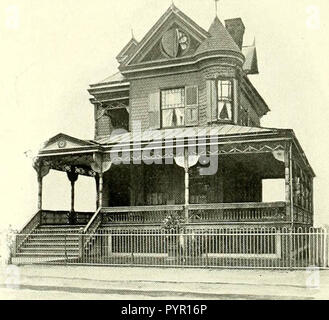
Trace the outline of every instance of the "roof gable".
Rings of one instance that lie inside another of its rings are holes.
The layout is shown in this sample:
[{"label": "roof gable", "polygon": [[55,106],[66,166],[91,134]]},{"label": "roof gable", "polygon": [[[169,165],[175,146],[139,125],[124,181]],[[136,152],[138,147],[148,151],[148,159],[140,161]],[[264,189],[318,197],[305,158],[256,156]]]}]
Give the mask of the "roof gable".
[{"label": "roof gable", "polygon": [[202,42],[209,36],[208,32],[206,31],[189,18],[176,7],[172,5],[149,31],[138,45],[134,53],[123,65],[129,66],[143,62],[154,61],[171,58],[176,58],[175,54],[171,55],[175,50],[184,49],[186,45],[182,46],[182,42],[175,44],[173,48],[170,48],[169,42],[174,38],[183,41],[187,35],[188,40],[188,46],[180,56],[188,56],[192,55],[200,44]]},{"label": "roof gable", "polygon": [[120,52],[117,56],[116,58],[119,63],[122,63],[127,59],[135,52],[138,45],[138,44],[137,40],[133,37],[127,44]]},{"label": "roof gable", "polygon": [[78,139],[62,133],[60,133],[46,141],[40,151],[59,150],[71,149],[73,148],[86,147],[95,146],[96,144],[92,142],[91,141]]}]

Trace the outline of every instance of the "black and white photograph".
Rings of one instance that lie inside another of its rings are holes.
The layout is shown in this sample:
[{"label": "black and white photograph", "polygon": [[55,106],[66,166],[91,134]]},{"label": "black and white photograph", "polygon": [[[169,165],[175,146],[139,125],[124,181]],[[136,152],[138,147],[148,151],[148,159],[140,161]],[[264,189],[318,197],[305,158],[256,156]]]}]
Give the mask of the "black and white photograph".
[{"label": "black and white photograph", "polygon": [[[131,317],[153,318],[194,315],[206,320],[210,300],[329,300],[329,142],[329,1],[323,0],[1,0],[0,5],[1,171],[0,188],[2,209],[0,219],[0,300],[121,300],[113,310],[124,319]],[[160,309],[151,302],[174,300]]]}]

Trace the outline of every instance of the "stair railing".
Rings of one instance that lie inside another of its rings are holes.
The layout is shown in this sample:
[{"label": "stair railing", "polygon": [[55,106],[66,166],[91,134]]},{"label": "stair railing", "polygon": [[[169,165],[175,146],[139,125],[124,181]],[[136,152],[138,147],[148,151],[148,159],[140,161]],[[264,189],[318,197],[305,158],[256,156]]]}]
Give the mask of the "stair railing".
[{"label": "stair railing", "polygon": [[39,210],[26,224],[19,233],[20,234],[16,235],[16,252],[26,240],[33,231],[41,224],[42,214],[42,210]]},{"label": "stair railing", "polygon": [[92,239],[94,234],[101,223],[102,222],[101,207],[96,210],[96,211],[86,226],[83,230],[83,234],[81,235],[80,236],[80,242],[79,246],[80,250],[80,257],[83,258],[85,251],[88,247],[88,246]]}]

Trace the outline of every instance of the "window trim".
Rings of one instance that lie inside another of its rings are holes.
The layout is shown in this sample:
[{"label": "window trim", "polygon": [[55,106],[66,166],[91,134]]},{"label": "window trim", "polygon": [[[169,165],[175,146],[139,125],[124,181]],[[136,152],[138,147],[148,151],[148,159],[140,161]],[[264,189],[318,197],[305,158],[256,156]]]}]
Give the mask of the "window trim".
[{"label": "window trim", "polygon": [[[221,76],[215,78],[216,100],[216,120],[217,122],[226,123],[234,123],[235,111],[235,100],[234,93],[235,95],[234,84],[234,77],[221,77]],[[218,104],[219,100],[219,81],[229,81],[231,84],[231,101],[230,99],[231,104],[231,108],[232,118],[230,119],[220,119],[219,116]]]},{"label": "window trim", "polygon": [[[177,86],[175,87],[168,87],[160,88],[160,128],[165,129],[179,128],[183,128],[186,127],[185,118],[186,100],[185,102],[186,96],[186,86]],[[164,126],[163,123],[163,111],[166,110],[174,110],[177,108],[173,108],[163,109],[162,106],[162,94],[164,91],[168,91],[170,90],[182,90],[183,93],[184,91],[184,107],[177,109],[184,109],[184,123],[183,125],[171,126]]]}]

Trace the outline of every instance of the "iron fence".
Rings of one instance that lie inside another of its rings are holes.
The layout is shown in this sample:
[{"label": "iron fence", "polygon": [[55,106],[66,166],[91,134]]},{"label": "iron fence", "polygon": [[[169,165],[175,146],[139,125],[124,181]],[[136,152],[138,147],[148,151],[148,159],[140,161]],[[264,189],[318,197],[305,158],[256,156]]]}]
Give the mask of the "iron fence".
[{"label": "iron fence", "polygon": [[100,229],[95,233],[91,234],[73,233],[47,233],[17,234],[15,244],[12,249],[12,263],[17,264],[49,263],[56,264],[77,264],[147,266],[192,267],[250,268],[287,269],[299,269],[313,267],[328,268],[329,264],[328,256],[329,244],[328,232],[323,229],[299,229],[295,230],[270,228],[231,229],[227,228],[220,229],[187,229],[176,232],[170,232],[160,229]]}]

